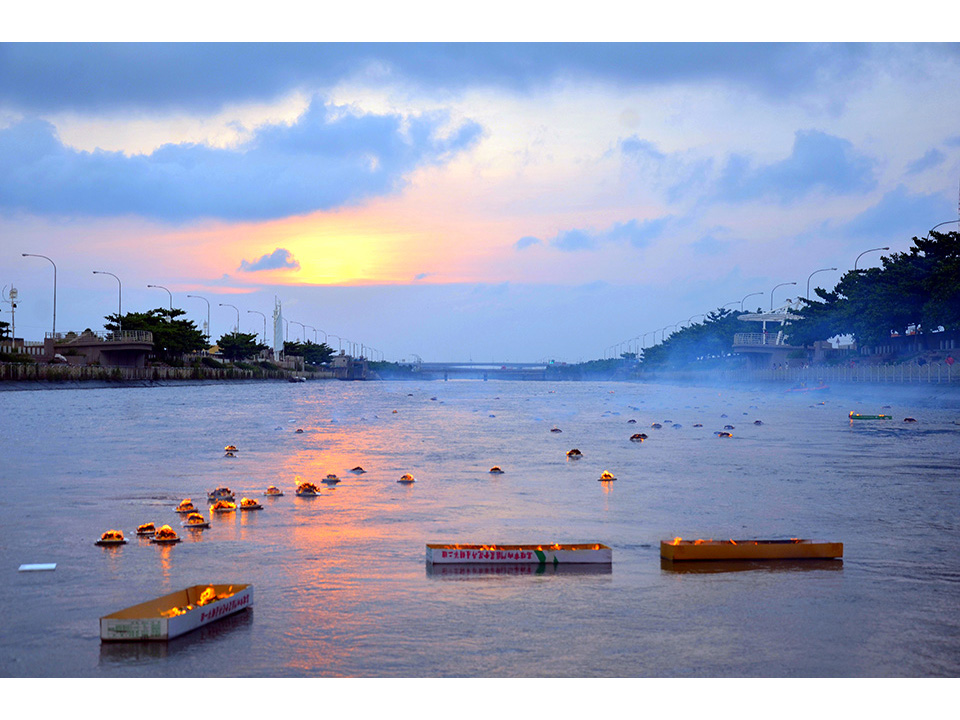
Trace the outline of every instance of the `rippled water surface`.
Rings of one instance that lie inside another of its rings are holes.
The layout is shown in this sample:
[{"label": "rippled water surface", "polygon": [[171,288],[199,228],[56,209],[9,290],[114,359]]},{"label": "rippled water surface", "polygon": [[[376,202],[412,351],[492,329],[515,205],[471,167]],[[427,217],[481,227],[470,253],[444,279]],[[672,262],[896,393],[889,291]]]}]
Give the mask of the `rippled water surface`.
[{"label": "rippled water surface", "polygon": [[[960,674],[960,414],[954,396],[933,403],[835,392],[692,388],[634,384],[514,382],[352,383],[330,381],[0,392],[3,431],[0,435],[0,578],[0,674],[7,676],[489,676],[955,676]],[[168,643],[100,644],[99,617],[139,602],[199,583],[253,583],[254,608]],[[613,565],[598,571],[429,571],[423,559],[428,542],[501,543],[603,542],[613,547]],[[660,565],[659,540],[684,538],[811,538],[844,542],[844,561],[675,568]],[[213,518],[209,531],[182,531],[172,506],[221,485],[258,499],[268,484],[280,485],[286,497],[264,499],[265,510]],[[137,524],[171,523],[184,542],[166,549],[135,538]],[[295,477],[318,482],[329,472],[343,480],[314,499],[294,497]],[[101,532],[122,529],[131,541],[118,549],[94,546]],[[885,403],[894,420],[849,422],[847,412],[877,413]],[[57,562],[54,572],[17,572],[21,563]],[[571,463],[564,452],[576,446],[584,458]],[[395,482],[407,471],[417,478],[411,487]],[[614,483],[597,482],[604,469],[618,476]],[[238,445],[236,457],[223,457],[226,444]],[[629,441],[638,431],[650,436],[643,444]],[[732,424],[730,439],[714,434]]]}]

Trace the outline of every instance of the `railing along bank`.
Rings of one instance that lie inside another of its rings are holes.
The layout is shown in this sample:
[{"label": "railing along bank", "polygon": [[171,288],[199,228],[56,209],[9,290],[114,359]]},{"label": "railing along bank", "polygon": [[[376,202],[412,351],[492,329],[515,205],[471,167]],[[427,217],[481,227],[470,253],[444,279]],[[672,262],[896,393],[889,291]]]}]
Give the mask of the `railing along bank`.
[{"label": "railing along bank", "polygon": [[841,383],[904,384],[947,384],[960,385],[960,366],[943,363],[930,363],[919,365],[911,364],[880,365],[810,366],[803,368],[749,369],[702,371],[640,371],[639,379],[657,379],[687,381],[694,381],[708,377],[730,382],[772,381],[814,387],[822,384]]}]

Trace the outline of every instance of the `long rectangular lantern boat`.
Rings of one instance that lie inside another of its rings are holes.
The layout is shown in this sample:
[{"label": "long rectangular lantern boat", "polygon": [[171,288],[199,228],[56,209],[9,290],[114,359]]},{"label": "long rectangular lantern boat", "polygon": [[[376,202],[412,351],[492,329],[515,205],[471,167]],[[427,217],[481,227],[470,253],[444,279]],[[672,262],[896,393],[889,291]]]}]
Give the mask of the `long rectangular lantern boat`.
[{"label": "long rectangular lantern boat", "polygon": [[612,564],[612,549],[607,545],[594,543],[555,544],[492,544],[488,545],[468,544],[426,544],[426,562],[433,564],[503,563],[512,564],[522,563],[545,564]]},{"label": "long rectangular lantern boat", "polygon": [[782,560],[843,558],[843,542],[828,542],[794,538],[785,540],[688,540],[660,541],[661,557],[673,561],[696,560]]},{"label": "long rectangular lantern boat", "polygon": [[[193,586],[113,613],[100,618],[101,641],[166,641],[250,607],[253,602],[253,586],[248,584],[231,585],[223,584],[206,584]],[[204,592],[212,587],[216,600],[199,605]]]}]

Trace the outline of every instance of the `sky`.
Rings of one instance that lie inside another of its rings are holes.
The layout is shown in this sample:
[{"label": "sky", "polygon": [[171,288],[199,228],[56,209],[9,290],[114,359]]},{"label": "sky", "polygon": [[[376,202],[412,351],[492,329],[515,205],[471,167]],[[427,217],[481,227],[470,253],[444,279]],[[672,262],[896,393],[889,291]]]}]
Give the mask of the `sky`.
[{"label": "sky", "polygon": [[165,307],[171,301],[200,326],[209,314],[214,338],[233,329],[261,333],[279,298],[292,340],[305,336],[388,359],[582,362],[654,340],[652,332],[697,321],[712,310],[781,307],[816,287],[831,288],[865,250],[858,267],[877,265],[882,254],[905,251],[934,225],[959,218],[960,163],[960,43],[344,43],[0,43],[0,47],[0,286],[17,288],[16,336],[38,341],[53,325],[53,266],[40,253],[57,265],[56,330],[102,329],[105,314]]}]

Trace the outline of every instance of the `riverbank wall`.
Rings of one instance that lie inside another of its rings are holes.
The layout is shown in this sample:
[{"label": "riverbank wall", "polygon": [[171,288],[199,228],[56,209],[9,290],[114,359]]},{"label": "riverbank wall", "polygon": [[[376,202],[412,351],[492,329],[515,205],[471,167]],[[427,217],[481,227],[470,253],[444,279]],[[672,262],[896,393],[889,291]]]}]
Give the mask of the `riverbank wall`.
[{"label": "riverbank wall", "polygon": [[297,375],[312,379],[334,378],[334,372],[326,370],[299,373],[289,370],[248,369],[233,367],[214,368],[206,367],[111,367],[5,363],[0,365],[0,389],[31,383],[98,383],[105,384],[156,383],[187,381],[261,380],[268,379],[287,380]]}]

